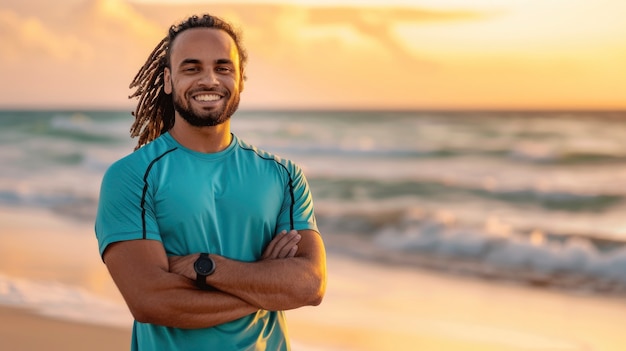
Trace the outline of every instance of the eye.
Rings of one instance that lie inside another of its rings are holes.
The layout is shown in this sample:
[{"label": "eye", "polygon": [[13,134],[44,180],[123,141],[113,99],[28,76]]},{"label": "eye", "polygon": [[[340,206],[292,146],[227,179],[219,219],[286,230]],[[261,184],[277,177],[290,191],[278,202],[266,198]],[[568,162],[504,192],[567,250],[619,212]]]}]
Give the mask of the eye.
[{"label": "eye", "polygon": [[224,73],[228,73],[232,71],[233,70],[229,67],[221,66],[216,68],[216,71]]}]

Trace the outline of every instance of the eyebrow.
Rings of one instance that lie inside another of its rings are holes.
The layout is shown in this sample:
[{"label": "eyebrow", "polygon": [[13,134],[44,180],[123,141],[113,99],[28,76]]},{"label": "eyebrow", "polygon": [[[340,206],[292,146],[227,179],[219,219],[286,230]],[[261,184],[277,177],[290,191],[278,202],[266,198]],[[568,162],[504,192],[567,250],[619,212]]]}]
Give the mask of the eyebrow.
[{"label": "eyebrow", "polygon": [[180,67],[181,66],[188,64],[197,64],[201,63],[201,61],[197,59],[193,59],[189,58],[190,59],[185,59],[180,63]]},{"label": "eyebrow", "polygon": [[[186,59],[185,59],[180,63],[180,67],[181,66],[189,64],[200,64],[201,62],[201,60],[190,58]],[[233,61],[229,59],[217,59],[215,62],[215,64],[233,64]]]},{"label": "eyebrow", "polygon": [[217,64],[231,64],[232,66],[233,62],[233,61],[229,59],[219,59],[214,62]]}]

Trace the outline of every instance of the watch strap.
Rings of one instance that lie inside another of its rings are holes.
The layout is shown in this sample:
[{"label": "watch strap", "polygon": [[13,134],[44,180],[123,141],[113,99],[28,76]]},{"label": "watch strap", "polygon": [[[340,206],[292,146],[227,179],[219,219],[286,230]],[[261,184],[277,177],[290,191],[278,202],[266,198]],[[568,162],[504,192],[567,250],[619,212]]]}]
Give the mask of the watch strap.
[{"label": "watch strap", "polygon": [[[203,290],[207,290],[211,287],[206,283],[206,279],[207,275],[203,275],[199,274],[196,271],[196,283],[197,287]],[[199,259],[200,258],[209,258],[209,254],[207,253],[200,253]]]}]

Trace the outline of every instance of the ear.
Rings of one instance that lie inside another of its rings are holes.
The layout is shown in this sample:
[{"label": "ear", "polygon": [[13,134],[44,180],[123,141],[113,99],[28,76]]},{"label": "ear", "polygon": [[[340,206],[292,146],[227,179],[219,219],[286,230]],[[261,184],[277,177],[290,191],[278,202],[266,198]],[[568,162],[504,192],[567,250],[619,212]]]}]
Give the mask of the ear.
[{"label": "ear", "polygon": [[171,94],[173,89],[172,88],[171,76],[171,72],[169,68],[167,67],[165,68],[164,69],[164,85],[163,89],[166,94]]}]

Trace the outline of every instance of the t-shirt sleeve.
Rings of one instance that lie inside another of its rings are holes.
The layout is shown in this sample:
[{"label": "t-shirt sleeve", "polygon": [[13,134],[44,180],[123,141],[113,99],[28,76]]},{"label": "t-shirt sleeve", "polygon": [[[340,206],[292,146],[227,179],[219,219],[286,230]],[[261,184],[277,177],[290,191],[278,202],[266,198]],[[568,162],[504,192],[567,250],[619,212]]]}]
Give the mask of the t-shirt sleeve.
[{"label": "t-shirt sleeve", "polygon": [[155,216],[154,205],[149,179],[145,179],[140,168],[125,159],[122,159],[110,167],[105,174],[102,181],[95,224],[95,231],[101,256],[109,245],[121,241],[144,239],[161,240]]},{"label": "t-shirt sleeve", "polygon": [[300,230],[310,229],[319,232],[315,218],[313,200],[308,183],[304,174],[299,166],[289,162],[287,168],[289,171],[288,178],[288,183],[285,187],[285,191],[283,203],[280,215],[278,221],[277,232],[293,229]]}]

